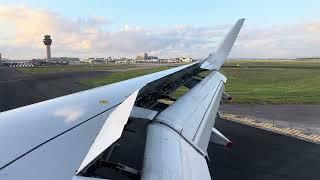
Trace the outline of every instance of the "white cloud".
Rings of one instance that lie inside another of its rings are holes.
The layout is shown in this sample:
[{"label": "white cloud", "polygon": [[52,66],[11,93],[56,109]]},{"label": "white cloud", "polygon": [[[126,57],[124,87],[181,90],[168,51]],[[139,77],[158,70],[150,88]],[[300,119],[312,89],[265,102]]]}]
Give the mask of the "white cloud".
[{"label": "white cloud", "polygon": [[290,57],[288,58],[301,57],[311,57],[320,56],[320,51],[317,49],[320,45],[320,22],[315,22],[311,23],[300,24],[281,26],[277,26],[266,28],[261,29],[257,28],[251,28],[245,27],[241,33],[236,45],[233,50],[232,56],[237,57],[247,57],[270,58],[283,58]]},{"label": "white cloud", "polygon": [[[78,57],[101,56],[128,56],[133,57],[144,52],[150,52],[154,55],[163,57],[176,56],[184,56],[203,57],[212,52],[217,43],[232,25],[213,26],[215,27],[205,26],[201,27],[181,25],[167,28],[147,28],[140,26],[123,25],[123,27],[117,31],[107,31],[108,27],[114,26],[109,20],[104,17],[98,16],[92,16],[85,19],[70,19],[53,12],[31,8],[24,6],[0,6],[0,46],[3,56],[14,58],[27,58],[44,57],[45,50],[42,41],[44,34],[51,34],[53,40],[52,49],[53,56],[74,56]],[[231,57],[255,57],[259,58],[282,57],[320,56],[318,49],[320,45],[320,22],[307,23],[295,25],[277,26],[266,28],[252,28],[245,25],[233,49]]]}]

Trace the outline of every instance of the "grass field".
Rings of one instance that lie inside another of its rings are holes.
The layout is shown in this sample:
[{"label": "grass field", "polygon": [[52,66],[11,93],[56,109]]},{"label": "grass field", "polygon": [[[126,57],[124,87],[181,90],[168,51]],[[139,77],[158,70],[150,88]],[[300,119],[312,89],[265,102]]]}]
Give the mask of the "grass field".
[{"label": "grass field", "polygon": [[245,68],[282,68],[289,69],[287,68],[294,69],[319,69],[320,67],[320,59],[318,60],[304,60],[306,61],[298,60],[251,60],[231,61],[227,61],[224,65],[224,67],[237,66]]},{"label": "grass field", "polygon": [[233,103],[244,103],[275,104],[320,104],[320,61],[265,61],[247,61],[229,62],[225,63],[225,67],[222,68],[222,72],[228,79],[226,86],[226,91],[234,97]]}]

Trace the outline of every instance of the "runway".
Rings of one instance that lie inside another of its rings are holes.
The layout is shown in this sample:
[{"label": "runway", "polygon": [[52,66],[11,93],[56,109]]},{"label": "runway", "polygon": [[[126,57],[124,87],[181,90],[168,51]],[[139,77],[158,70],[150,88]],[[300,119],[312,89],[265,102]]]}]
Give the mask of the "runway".
[{"label": "runway", "polygon": [[[63,73],[39,74],[31,75],[18,72],[13,68],[5,66],[0,66],[0,112],[35,103],[69,94],[74,93],[88,89],[89,88],[78,83],[80,79],[91,78],[95,77],[106,76],[114,72],[132,70],[147,69],[162,66],[158,64],[126,65],[116,65],[112,64],[96,71],[69,72]],[[173,64],[172,66],[178,66]]]},{"label": "runway", "polygon": [[62,73],[56,74],[34,75],[28,75],[20,73],[15,71],[14,68],[5,67],[0,69],[0,112],[31,104],[77,92],[88,89],[86,87],[78,83],[78,79],[87,78],[101,76],[105,76],[111,74],[108,72],[104,72],[100,71],[94,72],[80,72]]}]

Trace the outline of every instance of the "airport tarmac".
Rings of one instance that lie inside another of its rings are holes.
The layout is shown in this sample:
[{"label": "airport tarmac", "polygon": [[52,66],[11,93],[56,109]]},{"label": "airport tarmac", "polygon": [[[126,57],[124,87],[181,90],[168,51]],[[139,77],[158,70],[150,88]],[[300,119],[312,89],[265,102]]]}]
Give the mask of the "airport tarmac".
[{"label": "airport tarmac", "polygon": [[91,77],[104,76],[111,73],[107,72],[82,72],[62,73],[56,74],[34,75],[28,75],[17,72],[13,68],[5,67],[0,67],[0,112],[31,104],[42,101],[65,95],[81,91],[88,88],[78,83],[77,81],[82,78],[87,78]]},{"label": "airport tarmac", "polygon": [[[262,180],[281,180],[285,179],[296,180],[306,179],[311,180],[319,180],[320,154],[320,145],[315,144],[294,138],[263,130],[241,124],[227,120],[221,119],[217,119],[215,127],[233,141],[233,146],[229,148],[213,144],[209,144],[208,153],[210,160],[208,164],[209,170],[213,179],[230,180],[228,179]],[[124,131],[122,138],[116,142],[120,144],[112,154],[110,161],[114,162],[118,162],[124,165],[138,169],[142,168],[142,163],[145,143],[145,127],[147,123],[142,120],[136,119],[128,127],[129,131]],[[105,174],[104,178],[123,179],[130,179],[125,176],[117,174],[114,170],[106,168],[98,168],[96,174]]]},{"label": "airport tarmac", "polygon": [[213,178],[216,179],[234,179],[257,180],[284,180],[282,179],[299,180],[303,179],[314,180],[319,179],[320,155],[320,145],[315,144],[305,141],[264,130],[221,119],[216,120],[216,128],[225,135],[232,140],[233,144],[232,148],[230,149],[214,145],[209,145],[208,152],[210,159],[209,168]]},{"label": "airport tarmac", "polygon": [[256,105],[244,104],[225,104],[220,107],[220,111],[227,114],[233,114],[242,116],[250,118],[260,122],[267,122],[279,127],[284,128],[289,128],[298,129],[308,134],[320,134],[320,105],[272,105],[268,104],[264,105],[254,104]]},{"label": "airport tarmac", "polygon": [[[160,64],[146,64],[140,65],[136,64],[132,65],[117,65],[113,64],[95,71],[70,72],[62,73],[40,74],[29,75],[31,74],[25,74],[18,72],[13,68],[5,66],[0,66],[0,112],[35,103],[69,94],[80,92],[89,88],[78,83],[80,79],[91,78],[95,77],[106,76],[113,72],[132,70],[147,69],[154,67],[164,66]],[[171,64],[167,66],[178,66],[174,64]]]},{"label": "airport tarmac", "polygon": [[[320,155],[320,146],[312,143],[290,137],[251,127],[234,122],[217,119],[216,126],[219,130],[233,141],[233,147],[230,149],[210,144],[208,150],[208,154],[211,160],[209,163],[209,169],[214,179],[273,179],[277,180],[284,179],[319,179]],[[88,72],[45,75],[40,77],[21,74],[10,68],[4,67],[0,67],[0,74],[0,85],[0,110],[2,111],[63,95],[87,89],[74,81],[79,78],[99,76],[103,73],[108,74],[108,72]],[[134,137],[132,142],[122,146],[120,153],[112,157],[126,161],[139,161],[138,163],[131,162],[127,165],[141,167],[143,162],[138,160],[143,157],[144,136],[140,135],[137,137],[133,136],[134,131],[129,131],[124,134],[124,138]],[[282,113],[286,113],[286,110],[280,111],[273,110],[275,116],[279,112],[281,117],[286,118]],[[234,109],[244,110],[240,104],[238,107],[234,106]],[[306,110],[309,115],[317,115],[310,112]],[[136,131],[140,129],[130,128]],[[320,117],[316,116],[314,118]]]}]

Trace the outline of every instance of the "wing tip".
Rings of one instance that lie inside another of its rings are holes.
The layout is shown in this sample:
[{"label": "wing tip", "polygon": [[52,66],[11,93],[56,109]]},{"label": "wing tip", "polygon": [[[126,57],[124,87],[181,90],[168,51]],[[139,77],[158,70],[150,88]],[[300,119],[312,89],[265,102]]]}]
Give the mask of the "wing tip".
[{"label": "wing tip", "polygon": [[216,53],[212,53],[206,58],[202,61],[201,66],[200,68],[204,69],[213,70],[219,70],[222,65],[227,58],[233,46],[235,41],[237,38],[240,31],[241,30],[245,20],[247,20],[245,18],[241,18],[236,21],[236,22],[223,39],[220,43],[215,52]]}]

